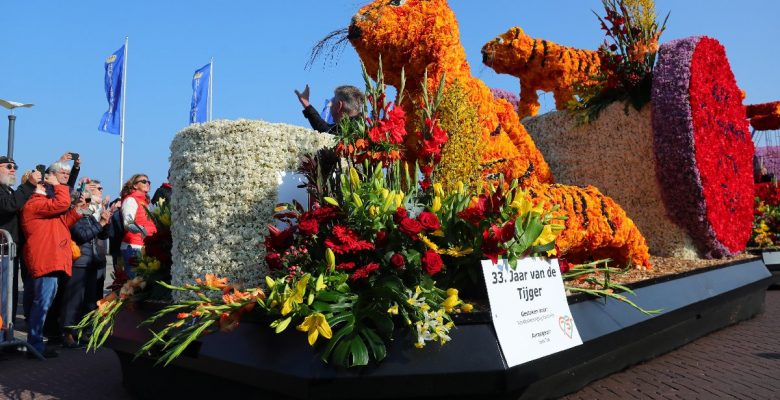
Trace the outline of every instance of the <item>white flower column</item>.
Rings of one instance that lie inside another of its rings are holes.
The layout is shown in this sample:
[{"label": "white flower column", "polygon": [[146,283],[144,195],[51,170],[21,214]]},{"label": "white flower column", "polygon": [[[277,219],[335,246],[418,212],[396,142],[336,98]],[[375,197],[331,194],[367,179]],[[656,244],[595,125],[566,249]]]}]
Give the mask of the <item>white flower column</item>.
[{"label": "white flower column", "polygon": [[190,283],[208,273],[229,277],[229,282],[249,286],[258,285],[266,274],[264,240],[276,202],[280,172],[296,170],[299,156],[333,144],[333,136],[291,125],[245,120],[232,121],[220,120],[202,124],[194,124],[178,132],[171,145],[170,174],[173,191],[171,208],[173,224],[172,283],[178,285]]},{"label": "white flower column", "polygon": [[598,118],[590,124],[579,126],[568,111],[553,112],[523,120],[524,125],[550,166],[557,183],[576,185],[594,185],[604,194],[613,198],[626,212],[646,238],[651,254],[660,256],[690,259],[698,258],[695,245],[685,230],[673,222],[667,215],[656,173],[657,164],[653,145],[653,132],[650,105],[645,106],[639,113],[630,106],[626,115],[624,103],[614,103],[601,112]]}]

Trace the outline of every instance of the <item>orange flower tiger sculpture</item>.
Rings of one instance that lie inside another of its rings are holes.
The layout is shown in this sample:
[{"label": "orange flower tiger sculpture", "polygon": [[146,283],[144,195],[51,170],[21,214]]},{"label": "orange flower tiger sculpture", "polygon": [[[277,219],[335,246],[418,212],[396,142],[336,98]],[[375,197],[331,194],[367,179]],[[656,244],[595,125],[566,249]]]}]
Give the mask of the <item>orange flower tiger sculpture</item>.
[{"label": "orange flower tiger sculpture", "polygon": [[575,87],[588,87],[598,83],[590,77],[600,72],[600,59],[595,51],[577,49],[559,45],[543,39],[532,38],[525,34],[521,28],[515,26],[482,47],[483,63],[492,68],[498,73],[511,75],[520,78],[520,103],[517,111],[520,119],[537,114],[540,107],[538,99],[537,90],[553,92],[557,110],[566,109],[567,103],[575,98]]},{"label": "orange flower tiger sculpture", "polygon": [[[650,268],[648,252],[644,239],[636,227],[619,206],[595,189],[553,185],[549,168],[510,104],[504,100],[496,100],[484,82],[472,76],[460,38],[455,16],[445,0],[376,0],[361,9],[353,18],[349,30],[349,39],[369,71],[376,71],[381,54],[385,82],[398,88],[401,82],[401,69],[405,70],[407,81],[415,83],[407,86],[404,108],[408,115],[416,115],[417,108],[422,104],[422,88],[416,86],[417,82],[422,82],[427,68],[428,75],[427,86],[429,93],[434,93],[441,78],[445,74],[446,85],[452,85],[456,80],[466,94],[467,101],[476,109],[479,117],[481,148],[474,149],[485,165],[497,159],[503,160],[498,171],[483,171],[483,173],[502,172],[510,179],[518,178],[538,196],[561,206],[571,220],[558,239],[561,254],[572,254],[576,260],[610,257],[618,261],[630,261],[637,267]],[[414,154],[415,147],[408,149]]]}]

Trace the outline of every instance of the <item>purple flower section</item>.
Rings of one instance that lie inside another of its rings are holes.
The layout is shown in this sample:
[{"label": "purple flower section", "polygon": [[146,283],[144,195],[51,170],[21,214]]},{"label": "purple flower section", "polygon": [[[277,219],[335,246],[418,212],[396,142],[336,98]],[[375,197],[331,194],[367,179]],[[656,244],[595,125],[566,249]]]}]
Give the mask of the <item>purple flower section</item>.
[{"label": "purple flower section", "polygon": [[775,176],[780,177],[780,146],[769,146],[767,147],[756,147],[756,157],[763,162],[763,166],[767,168],[768,173],[772,174]]},{"label": "purple flower section", "polygon": [[519,96],[512,92],[503,89],[497,88],[490,88],[491,92],[496,99],[504,99],[508,101],[513,107],[517,112],[520,100]]},{"label": "purple flower section", "polygon": [[700,172],[696,162],[696,154],[693,121],[689,93],[691,74],[690,69],[694,52],[702,36],[673,40],[660,46],[658,62],[654,70],[652,88],[652,118],[654,137],[654,149],[657,165],[657,176],[662,189],[663,198],[667,212],[673,221],[686,229],[704,258],[719,258],[732,254],[717,238],[707,218]]}]

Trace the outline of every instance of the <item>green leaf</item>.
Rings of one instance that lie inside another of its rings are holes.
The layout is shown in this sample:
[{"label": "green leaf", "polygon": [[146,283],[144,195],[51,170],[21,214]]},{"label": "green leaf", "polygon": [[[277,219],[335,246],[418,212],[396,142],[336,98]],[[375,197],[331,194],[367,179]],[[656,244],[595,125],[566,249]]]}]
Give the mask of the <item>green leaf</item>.
[{"label": "green leaf", "polygon": [[368,364],[369,359],[368,350],[363,340],[360,336],[355,336],[351,341],[350,350],[352,361],[351,366],[363,366]]},{"label": "green leaf", "polygon": [[339,343],[343,337],[353,332],[354,328],[354,321],[349,323],[348,323],[338,330],[334,334],[323,351],[321,358],[323,362],[328,362],[331,358],[331,354]]}]

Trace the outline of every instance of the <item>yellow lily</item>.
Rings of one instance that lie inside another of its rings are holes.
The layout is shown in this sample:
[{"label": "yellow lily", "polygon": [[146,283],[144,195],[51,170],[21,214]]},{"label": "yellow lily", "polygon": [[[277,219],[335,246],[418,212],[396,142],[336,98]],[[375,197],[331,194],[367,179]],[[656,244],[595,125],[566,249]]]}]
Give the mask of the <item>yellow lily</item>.
[{"label": "yellow lily", "polygon": [[439,196],[435,196],[432,203],[431,210],[432,212],[436,212],[440,210],[441,208],[441,199]]},{"label": "yellow lily", "polygon": [[356,169],[353,167],[351,167],[349,172],[351,181],[353,185],[357,186],[360,182],[360,178],[358,173]]},{"label": "yellow lily", "polygon": [[307,285],[311,275],[307,274],[296,284],[296,286],[292,293],[285,299],[281,312],[282,315],[287,315],[293,310],[294,306],[303,302],[303,296],[305,292]]},{"label": "yellow lily", "polygon": [[542,214],[544,210],[540,203],[535,206],[526,198],[525,193],[519,193],[510,205],[513,208],[517,211],[519,215],[524,215],[529,212],[534,212],[538,214]]},{"label": "yellow lily", "polygon": [[315,344],[320,334],[329,340],[332,336],[332,330],[324,315],[320,313],[316,312],[306,317],[302,323],[298,325],[296,329],[303,332],[307,332],[308,341],[311,346]]},{"label": "yellow lily", "polygon": [[438,196],[443,197],[444,195],[443,187],[441,183],[434,183],[433,186],[434,192],[436,196]]}]

